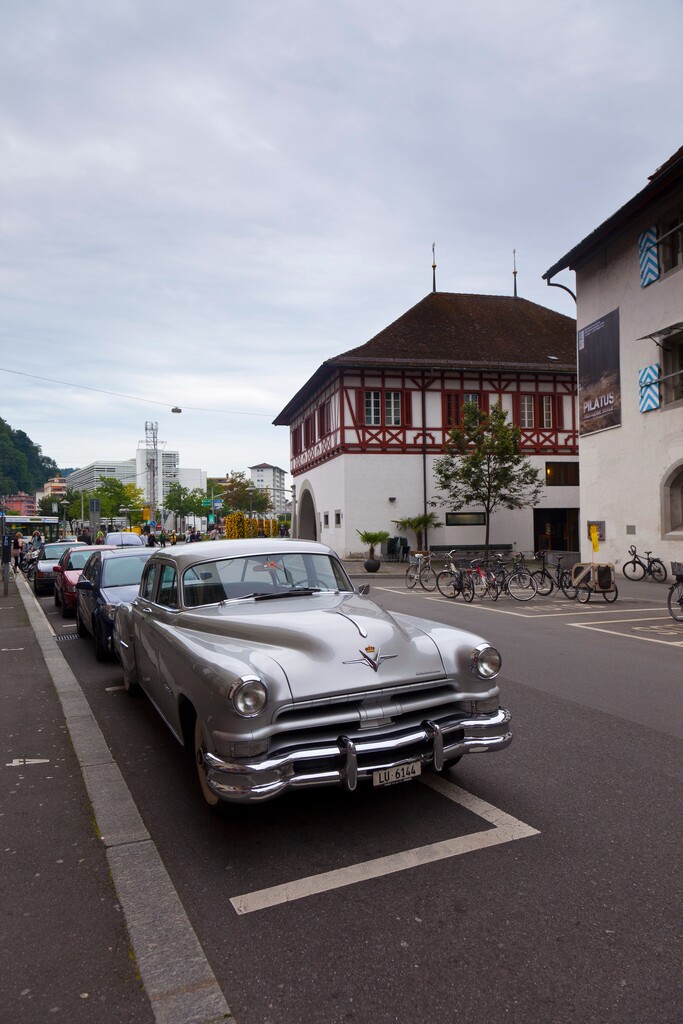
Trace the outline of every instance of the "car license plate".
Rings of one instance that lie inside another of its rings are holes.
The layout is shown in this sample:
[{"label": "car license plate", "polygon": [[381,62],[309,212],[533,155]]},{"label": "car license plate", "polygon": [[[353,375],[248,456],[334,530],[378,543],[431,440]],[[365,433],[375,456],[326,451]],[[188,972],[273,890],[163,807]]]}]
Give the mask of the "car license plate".
[{"label": "car license plate", "polygon": [[421,761],[413,761],[408,763],[396,766],[390,768],[377,770],[373,772],[373,786],[379,786],[390,785],[409,780],[418,777],[421,773]]}]

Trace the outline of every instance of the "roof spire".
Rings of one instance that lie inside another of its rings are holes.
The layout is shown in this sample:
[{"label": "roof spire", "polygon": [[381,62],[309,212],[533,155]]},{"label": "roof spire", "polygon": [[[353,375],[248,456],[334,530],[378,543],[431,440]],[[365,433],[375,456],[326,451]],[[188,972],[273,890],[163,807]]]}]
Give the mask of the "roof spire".
[{"label": "roof spire", "polygon": [[435,242],[432,245],[432,264],[433,286],[432,292],[436,294],[436,273],[435,250]]},{"label": "roof spire", "polygon": [[513,291],[514,297],[517,298],[517,282],[516,253],[516,249],[513,249],[513,282],[514,286]]}]

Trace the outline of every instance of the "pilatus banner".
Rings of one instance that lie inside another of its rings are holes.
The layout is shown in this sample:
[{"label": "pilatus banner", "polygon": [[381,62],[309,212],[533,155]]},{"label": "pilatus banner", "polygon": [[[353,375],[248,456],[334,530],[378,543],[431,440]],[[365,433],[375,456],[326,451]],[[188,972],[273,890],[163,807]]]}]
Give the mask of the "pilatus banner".
[{"label": "pilatus banner", "polygon": [[616,309],[578,331],[579,416],[579,433],[584,435],[621,425],[621,399],[619,345],[619,310]]}]

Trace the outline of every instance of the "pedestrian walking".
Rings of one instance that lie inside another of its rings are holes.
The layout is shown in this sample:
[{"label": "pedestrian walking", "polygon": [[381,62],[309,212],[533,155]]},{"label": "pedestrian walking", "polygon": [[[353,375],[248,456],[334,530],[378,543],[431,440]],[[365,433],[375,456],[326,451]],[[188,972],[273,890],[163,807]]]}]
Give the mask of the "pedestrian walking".
[{"label": "pedestrian walking", "polygon": [[18,532],[14,534],[12,546],[12,556],[14,560],[15,571],[18,571],[23,560],[24,546],[22,534]]}]

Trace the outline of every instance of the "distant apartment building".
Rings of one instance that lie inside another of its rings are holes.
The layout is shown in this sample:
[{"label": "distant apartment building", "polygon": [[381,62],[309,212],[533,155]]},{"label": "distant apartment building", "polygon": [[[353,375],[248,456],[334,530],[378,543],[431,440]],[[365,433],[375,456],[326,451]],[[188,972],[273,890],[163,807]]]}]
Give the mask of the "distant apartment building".
[{"label": "distant apartment building", "polygon": [[65,496],[67,488],[67,479],[58,474],[54,477],[49,479],[36,493],[35,497],[36,505],[43,497],[54,497],[55,501],[58,501]]},{"label": "distant apartment building", "polygon": [[98,460],[71,473],[67,479],[68,487],[72,490],[86,493],[97,489],[102,478],[119,480],[122,484],[131,484],[142,489],[145,503],[150,504],[153,497],[156,508],[165,508],[169,488],[172,483],[178,483],[189,489],[206,488],[206,470],[179,467],[179,452],[141,447],[134,458],[122,461],[110,460]]},{"label": "distant apartment building", "polygon": [[280,468],[266,463],[262,463],[249,468],[252,481],[257,488],[268,492],[273,510],[277,515],[284,514],[289,510],[288,497],[285,482],[286,472]]},{"label": "distant apartment building", "polygon": [[137,477],[136,460],[130,459],[123,461],[98,461],[76,470],[69,475],[67,479],[68,487],[72,490],[80,492],[94,491],[100,484],[102,477],[109,479],[116,479],[125,484],[131,483],[141,487]]},{"label": "distant apartment building", "polygon": [[36,514],[36,496],[20,491],[15,494],[9,495],[4,498],[4,505],[8,513],[14,513],[18,515],[32,516]]}]

